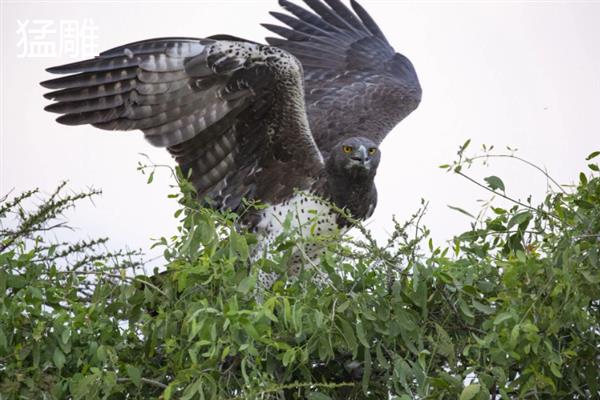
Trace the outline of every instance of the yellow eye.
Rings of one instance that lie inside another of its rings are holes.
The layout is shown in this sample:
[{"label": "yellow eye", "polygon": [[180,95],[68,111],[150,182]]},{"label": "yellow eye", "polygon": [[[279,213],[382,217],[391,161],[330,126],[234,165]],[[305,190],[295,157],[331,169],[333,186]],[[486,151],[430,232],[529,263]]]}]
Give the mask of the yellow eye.
[{"label": "yellow eye", "polygon": [[354,149],[350,146],[343,146],[343,151],[348,154],[352,152],[353,150]]},{"label": "yellow eye", "polygon": [[370,155],[374,155],[377,151],[377,149],[375,148],[369,148],[368,153]]}]

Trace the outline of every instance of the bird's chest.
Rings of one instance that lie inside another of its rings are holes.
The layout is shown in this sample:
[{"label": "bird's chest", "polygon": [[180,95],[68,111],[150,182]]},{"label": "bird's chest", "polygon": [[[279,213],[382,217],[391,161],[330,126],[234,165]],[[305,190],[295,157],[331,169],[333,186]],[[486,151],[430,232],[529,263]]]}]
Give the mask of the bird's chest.
[{"label": "bird's chest", "polygon": [[338,215],[327,203],[309,194],[303,193],[299,193],[282,203],[270,205],[263,210],[261,220],[257,226],[257,233],[269,241],[273,240],[282,234],[287,231],[291,237],[297,235],[303,238],[314,237],[322,237],[334,234],[338,229],[337,217]]},{"label": "bird's chest", "polygon": [[[334,240],[338,232],[337,213],[331,209],[327,203],[304,193],[299,193],[292,198],[279,204],[270,205],[262,211],[262,218],[256,227],[256,232],[259,238],[259,243],[256,249],[255,257],[273,257],[269,252],[282,234],[287,234],[286,239],[292,241],[294,245],[292,256],[288,265],[288,278],[296,277],[303,268],[311,268],[319,264],[319,259],[330,240]],[[275,273],[268,273],[261,271],[259,275],[260,286],[266,290],[280,277]],[[322,272],[315,271],[315,279],[320,282],[324,282],[328,280]],[[345,233],[348,228],[342,228],[340,233]]]}]

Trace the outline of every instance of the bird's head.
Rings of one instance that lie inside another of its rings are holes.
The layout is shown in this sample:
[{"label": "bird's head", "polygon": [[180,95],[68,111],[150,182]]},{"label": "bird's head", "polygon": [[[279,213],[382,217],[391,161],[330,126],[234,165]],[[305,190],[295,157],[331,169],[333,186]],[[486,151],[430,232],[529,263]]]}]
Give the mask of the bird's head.
[{"label": "bird's head", "polygon": [[381,153],[376,143],[369,139],[364,137],[351,137],[338,142],[334,147],[330,153],[328,162],[332,163],[335,170],[338,172],[355,176],[369,176],[374,177],[380,161]]}]

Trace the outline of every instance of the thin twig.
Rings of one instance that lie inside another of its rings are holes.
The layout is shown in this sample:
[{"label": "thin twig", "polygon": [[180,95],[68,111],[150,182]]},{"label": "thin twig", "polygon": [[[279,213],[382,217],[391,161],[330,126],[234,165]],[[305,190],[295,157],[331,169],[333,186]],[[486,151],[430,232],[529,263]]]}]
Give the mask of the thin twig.
[{"label": "thin twig", "polygon": [[[169,386],[156,380],[151,379],[142,377],[141,379],[140,377],[140,381],[149,385],[155,386],[160,388],[165,389]],[[117,378],[117,382],[131,382],[132,380],[133,379],[127,378]]]},{"label": "thin twig", "polygon": [[157,291],[166,297],[166,293],[152,283],[136,277],[131,277],[114,274],[110,274],[101,272],[92,271],[88,272],[82,271],[58,271],[55,273],[62,275],[67,275],[72,274],[85,276],[83,275],[93,275],[102,277],[106,277],[125,280],[141,283],[150,287]]},{"label": "thin twig", "polygon": [[537,165],[527,160],[514,155],[504,154],[495,154],[497,155],[490,154],[485,155],[477,156],[468,159],[472,161],[484,158],[512,158],[522,162],[532,167],[540,172],[550,181],[565,194],[568,194],[563,187],[551,176],[547,172]]},{"label": "thin twig", "polygon": [[539,210],[531,206],[514,199],[502,193],[493,190],[465,174],[459,171],[460,172],[454,172],[466,179],[480,187],[505,199],[522,207],[530,210],[536,212],[541,212],[548,216],[560,221],[560,218],[550,213]]}]

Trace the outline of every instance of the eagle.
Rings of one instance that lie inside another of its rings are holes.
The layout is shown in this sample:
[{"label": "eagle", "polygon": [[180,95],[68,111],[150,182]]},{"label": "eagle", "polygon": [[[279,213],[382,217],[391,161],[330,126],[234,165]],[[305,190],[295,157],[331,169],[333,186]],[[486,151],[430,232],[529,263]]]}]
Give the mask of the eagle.
[{"label": "eagle", "polygon": [[[378,201],[374,180],[381,156],[379,145],[388,133],[420,104],[421,88],[415,69],[408,58],[394,50],[374,20],[360,4],[352,0],[349,7],[339,0],[304,0],[305,8],[286,0],[278,2],[288,13],[270,12],[282,25],[262,24],[279,37],[268,37],[263,44],[224,34],[202,38],[172,37],[143,40],[104,51],[95,58],[49,68],[47,72],[67,75],[42,82],[42,86],[52,90],[43,97],[55,101],[44,109],[60,115],[56,120],[63,125],[89,124],[104,130],[140,130],[152,145],[166,148],[195,187],[199,201],[217,210],[230,210],[243,214],[243,225],[257,233],[262,250],[283,232],[283,221],[293,213],[292,221],[303,233],[323,236],[351,227],[351,220],[364,220],[371,216]],[[293,256],[288,276],[297,275],[305,260],[319,258],[324,246],[313,245],[306,254]],[[262,272],[260,278],[262,287],[270,287],[279,276]],[[266,207],[244,213],[249,203],[244,199],[260,201]]]}]

